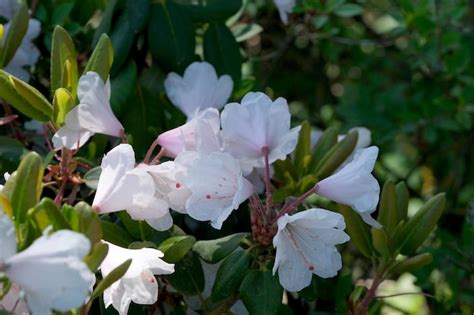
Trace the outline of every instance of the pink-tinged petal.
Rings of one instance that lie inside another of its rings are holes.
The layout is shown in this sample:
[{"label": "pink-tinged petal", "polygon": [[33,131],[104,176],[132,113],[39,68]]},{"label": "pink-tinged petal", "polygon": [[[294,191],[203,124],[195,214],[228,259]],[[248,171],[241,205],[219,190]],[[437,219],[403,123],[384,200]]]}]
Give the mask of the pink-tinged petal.
[{"label": "pink-tinged petal", "polygon": [[106,154],[102,160],[101,167],[102,171],[100,176],[96,193],[93,203],[93,206],[99,206],[105,200],[106,200],[116,187],[116,186],[122,179],[128,171],[133,169],[135,165],[135,155],[132,147],[127,144],[121,144],[114,148]]},{"label": "pink-tinged petal", "polygon": [[165,154],[170,157],[175,157],[184,151],[187,150],[195,151],[197,149],[196,138],[196,129],[199,124],[204,123],[209,125],[215,135],[218,133],[220,126],[219,112],[213,108],[209,108],[199,113],[185,124],[181,126],[161,134],[157,139],[158,144],[165,149]]},{"label": "pink-tinged petal", "polygon": [[354,156],[352,161],[345,165],[342,169],[318,183],[318,188],[317,193],[320,195],[336,202],[350,206],[359,213],[371,213],[375,210],[379,200],[380,187],[376,179],[371,173],[374,167],[378,152],[378,148],[374,146],[364,149],[359,149]]},{"label": "pink-tinged petal", "polygon": [[295,149],[300,127],[290,129],[290,120],[291,118],[286,100],[282,98],[278,98],[273,103],[270,98],[263,93],[256,93],[250,92],[243,99],[241,104],[235,103],[227,104],[224,109],[221,115],[222,133],[225,151],[231,153],[234,157],[238,158],[245,174],[249,174],[253,168],[259,168],[264,167],[264,156],[261,150],[266,146],[269,150],[269,163],[272,163],[279,159],[283,159]]},{"label": "pink-tinged petal", "polygon": [[[13,314],[20,315],[29,315],[30,313],[26,303],[20,289],[17,285],[13,284],[7,294],[0,302],[0,309],[5,310]],[[0,289],[3,287],[0,285]]]},{"label": "pink-tinged petal", "polygon": [[136,250],[123,248],[104,241],[109,247],[109,251],[100,268],[101,272],[104,277],[117,267],[128,259],[132,259],[132,263],[124,276],[110,287],[104,293],[104,302],[107,307],[111,305],[121,314],[127,314],[130,302],[149,305],[155,303],[158,297],[158,285],[154,275],[170,274],[174,272],[174,265],[167,263],[160,259],[164,255],[161,251],[149,248],[145,248]]},{"label": "pink-tinged petal", "polygon": [[345,227],[344,218],[339,214],[322,209],[310,209],[290,216],[286,214],[278,219],[278,231],[273,240],[273,244],[277,250],[275,263],[273,269],[273,273],[278,272],[281,285],[288,291],[299,291],[311,283],[312,274],[327,278],[335,276],[342,266],[341,256],[337,251],[335,245],[341,244],[348,241],[349,237],[343,230]]},{"label": "pink-tinged petal", "polygon": [[233,82],[231,78],[226,75],[219,78],[215,70],[212,65],[206,62],[194,62],[186,69],[183,78],[175,73],[170,73],[165,80],[165,89],[168,97],[174,105],[180,109],[188,118],[192,118],[196,113],[207,108],[213,108],[220,109],[227,101],[231,94],[233,86]]},{"label": "pink-tinged petal", "polygon": [[82,234],[67,230],[61,230],[50,235],[45,234],[33,242],[30,247],[6,260],[6,275],[25,292],[28,306],[32,314],[49,314],[54,310],[65,312],[84,304],[95,280],[94,275],[82,260],[90,251],[90,241]]},{"label": "pink-tinged petal", "polygon": [[66,127],[68,126],[63,126],[54,134],[52,139],[53,145],[55,149],[66,148],[71,150],[75,150],[83,146],[89,139],[95,133],[82,129],[73,129]]},{"label": "pink-tinged petal", "polygon": [[[211,221],[211,225],[216,229],[220,229],[222,224],[229,215],[234,210],[253,193],[253,185],[244,178],[238,162],[230,155],[226,153],[215,152],[208,155],[204,155],[197,158],[194,162],[193,166],[189,169],[185,179],[185,186],[192,192],[186,203],[187,213],[192,217],[198,220],[205,221]],[[206,177],[206,182],[201,180]]]},{"label": "pink-tinged petal", "polygon": [[0,263],[17,253],[17,243],[15,229],[12,220],[8,216],[3,213],[3,209],[0,204]]}]

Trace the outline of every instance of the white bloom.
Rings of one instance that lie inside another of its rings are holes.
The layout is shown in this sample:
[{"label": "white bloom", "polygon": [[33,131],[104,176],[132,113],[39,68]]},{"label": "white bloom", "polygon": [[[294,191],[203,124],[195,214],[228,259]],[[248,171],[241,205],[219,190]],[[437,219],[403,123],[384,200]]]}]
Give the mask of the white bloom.
[{"label": "white bloom", "polygon": [[[25,301],[22,293],[20,289],[16,284],[12,284],[12,285],[6,296],[0,301],[0,309],[5,310],[13,314],[20,315],[29,315],[30,313],[27,305]],[[2,287],[0,284],[0,290]]]},{"label": "white bloom", "polygon": [[167,263],[160,259],[164,255],[161,251],[149,248],[145,248],[136,250],[123,248],[104,241],[109,247],[108,253],[100,267],[103,278],[113,270],[128,259],[132,259],[132,263],[123,277],[117,281],[104,291],[104,302],[106,307],[111,305],[121,314],[127,314],[129,306],[131,302],[148,305],[155,303],[158,297],[158,285],[154,275],[170,274],[174,272],[174,265]]},{"label": "white bloom", "polygon": [[76,149],[80,147],[93,135],[97,133],[118,137],[123,135],[123,127],[114,115],[109,102],[110,98],[110,84],[108,80],[106,85],[96,72],[89,72],[79,79],[77,94],[79,99],[79,104],[67,113],[65,120],[65,125],[56,132],[52,140],[55,148],[65,147],[69,149]]},{"label": "white bloom", "polygon": [[184,151],[188,150],[192,151],[196,151],[197,147],[196,138],[196,130],[200,124],[205,124],[209,125],[215,138],[220,128],[220,119],[218,110],[214,108],[210,108],[200,112],[186,123],[181,126],[160,134],[157,139],[158,144],[165,149],[165,155],[171,157],[175,157]]},{"label": "white bloom", "polygon": [[291,117],[286,100],[282,98],[279,98],[273,102],[268,96],[263,93],[259,93],[249,92],[242,100],[241,104],[233,103],[226,105],[221,115],[222,131],[225,151],[230,153],[240,160],[244,173],[249,174],[253,168],[261,168],[265,166],[262,150],[265,146],[269,151],[269,163],[272,163],[279,159],[283,159],[295,149],[297,143],[300,126],[290,129],[290,121]]},{"label": "white bloom", "polygon": [[339,214],[327,210],[314,208],[291,215],[286,214],[278,219],[278,231],[273,240],[273,244],[276,249],[276,257],[273,269],[274,274],[278,270],[279,278],[281,285],[287,290],[292,292],[300,290],[309,285],[313,274],[315,274],[323,278],[334,277],[342,266],[341,256],[334,246],[346,242],[351,238],[343,231],[345,228],[344,218]]},{"label": "white bloom", "polygon": [[[5,67],[4,70],[26,82],[29,80],[30,76],[29,72],[24,69],[25,66],[31,66],[35,64],[39,58],[40,53],[37,47],[33,44],[33,40],[39,36],[41,29],[41,25],[39,21],[35,19],[29,19],[27,31],[23,39],[14,56]],[[12,18],[18,6],[18,2],[13,0],[0,0],[0,15],[9,20]],[[9,22],[4,25],[4,31],[2,43],[4,46],[11,23]]]},{"label": "white bloom", "polygon": [[234,209],[238,209],[239,205],[252,195],[253,191],[253,185],[243,177],[238,161],[228,154],[220,152],[213,152],[212,154],[199,156],[194,162],[192,167],[189,169],[185,179],[185,186],[192,192],[186,203],[187,213],[195,219],[203,221],[209,220],[214,228],[220,229],[223,223]]},{"label": "white bloom", "polygon": [[379,200],[380,187],[376,179],[371,173],[374,167],[378,152],[378,148],[372,145],[371,147],[357,150],[352,160],[345,165],[336,173],[324,179],[317,184],[318,188],[316,193],[322,196],[342,204],[350,206],[359,213],[365,222],[375,227],[381,227],[379,223],[372,218],[370,214],[375,211]]},{"label": "white bloom", "polygon": [[127,144],[121,144],[110,151],[103,159],[101,165],[102,170],[99,180],[95,197],[93,203],[93,207],[98,209],[99,213],[108,213],[122,210],[126,210],[134,220],[144,220],[153,227],[159,230],[165,230],[172,226],[172,221],[168,209],[168,204],[164,201],[155,197],[155,184],[153,178],[141,167],[135,168],[135,160],[133,148]]},{"label": "white bloom", "polygon": [[0,263],[6,276],[14,283],[19,286],[25,294],[27,304],[32,314],[44,315],[49,314],[54,310],[61,312],[65,312],[83,305],[93,285],[95,278],[93,274],[82,260],[90,251],[90,241],[81,234],[67,230],[61,230],[48,235],[46,230],[42,236],[34,241],[32,245],[20,253],[16,253],[16,237],[12,222],[6,215],[0,215],[0,236],[1,242]]},{"label": "white bloom", "polygon": [[193,117],[196,113],[207,108],[214,108],[219,109],[223,107],[232,93],[233,85],[233,81],[229,75],[224,75],[219,78],[213,66],[206,62],[194,62],[186,68],[183,78],[175,73],[169,73],[165,81],[165,87],[167,95],[173,104],[177,107],[189,118]]},{"label": "white bloom", "polygon": [[288,22],[288,15],[292,12],[295,5],[295,0],[274,0],[274,2],[278,9],[281,21],[286,25]]}]

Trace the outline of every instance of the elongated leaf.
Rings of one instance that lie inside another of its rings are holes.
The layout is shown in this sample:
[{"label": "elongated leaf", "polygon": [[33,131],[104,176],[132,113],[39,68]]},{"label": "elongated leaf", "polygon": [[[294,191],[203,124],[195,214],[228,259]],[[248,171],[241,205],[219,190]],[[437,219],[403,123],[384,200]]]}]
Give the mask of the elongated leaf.
[{"label": "elongated leaf", "polygon": [[379,207],[378,221],[380,222],[389,234],[389,236],[393,234],[394,230],[398,223],[398,217],[397,200],[395,184],[391,181],[387,181],[384,185],[382,191]]},{"label": "elongated leaf", "polygon": [[28,9],[25,1],[21,1],[13,17],[10,22],[10,27],[5,39],[0,60],[0,69],[7,65],[11,61],[14,56],[24,37],[28,29],[29,18]]},{"label": "elongated leaf", "polygon": [[66,204],[62,206],[62,211],[70,225],[72,230],[79,232],[87,236],[93,246],[97,243],[102,239],[102,232],[100,220],[96,212],[85,202],[79,202],[74,208]]},{"label": "elongated leaf", "polygon": [[71,229],[71,228],[65,217],[56,204],[49,198],[43,198],[34,208],[32,214],[34,221],[35,219],[36,224],[40,231],[42,231],[49,226],[52,225],[54,230]]},{"label": "elongated leaf", "polygon": [[36,152],[29,152],[21,161],[15,176],[14,179],[14,186],[12,187],[11,194],[7,196],[10,201],[12,206],[16,224],[22,224],[25,222],[28,209],[33,208],[39,201],[42,189],[42,181],[44,170],[41,157]]},{"label": "elongated leaf", "polygon": [[271,271],[254,270],[248,273],[245,277],[240,287],[240,296],[250,315],[276,315],[280,306],[283,294],[283,290],[279,283],[277,275],[273,276]]},{"label": "elongated leaf", "polygon": [[112,21],[113,17],[118,1],[119,0],[109,0],[107,4],[107,6],[102,15],[101,21],[94,34],[94,37],[92,43],[95,46],[98,42],[102,34],[107,33],[109,33],[112,25]]},{"label": "elongated leaf", "polygon": [[58,25],[53,30],[51,56],[51,90],[53,94],[58,88],[65,88],[69,90],[75,99],[78,79],[77,55],[73,41],[65,29]]},{"label": "elongated leaf", "polygon": [[101,295],[103,294],[103,292],[115,282],[124,276],[130,266],[132,262],[132,259],[128,259],[123,263],[110,272],[105,278],[100,281],[96,288],[93,292],[90,298],[89,303],[90,303],[95,299]]},{"label": "elongated leaf", "polygon": [[311,161],[310,170],[314,172],[316,168],[323,158],[329,151],[332,147],[336,145],[337,143],[338,131],[334,128],[329,128],[324,131],[312,149],[312,157]]},{"label": "elongated leaf", "polygon": [[68,89],[60,88],[55,91],[53,102],[53,121],[57,127],[63,127],[67,113],[73,108],[75,104],[74,97]]},{"label": "elongated leaf", "polygon": [[191,250],[193,246],[196,241],[195,237],[188,235],[182,236],[175,236],[170,238],[166,240],[160,244],[159,248],[164,254],[163,260],[170,263],[175,263],[179,261]]},{"label": "elongated leaf", "polygon": [[151,54],[155,60],[167,69],[181,72],[194,59],[195,41],[194,31],[191,20],[187,12],[177,5],[169,1],[165,2],[154,3],[151,8],[150,19],[148,30],[148,36]]},{"label": "elongated leaf", "polygon": [[127,14],[123,13],[120,17],[117,23],[111,32],[110,37],[114,51],[114,63],[111,71],[114,76],[126,61],[132,48],[133,43],[135,35],[134,31],[132,27],[132,20],[130,20]]},{"label": "elongated leaf", "polygon": [[409,202],[409,192],[407,187],[405,183],[401,182],[396,185],[397,205],[398,216],[398,220],[402,221],[407,219],[408,206]]},{"label": "elongated leaf", "polygon": [[84,71],[84,73],[91,71],[98,73],[104,82],[106,82],[109,76],[110,70],[112,66],[114,58],[114,52],[111,40],[106,34],[102,34],[90,58]]},{"label": "elongated leaf", "polygon": [[344,216],[347,231],[351,238],[351,241],[361,253],[368,257],[374,256],[375,254],[372,244],[372,238],[369,230],[367,225],[363,221],[357,213],[349,207],[341,205],[336,209]]},{"label": "elongated leaf", "polygon": [[242,0],[224,0],[226,1],[218,0],[196,1],[188,0],[172,0],[180,5],[189,12],[194,22],[202,23],[219,21],[224,22],[229,18],[238,12],[242,5]]},{"label": "elongated leaf", "polygon": [[295,151],[295,159],[294,157],[297,172],[299,176],[306,174],[307,167],[308,167],[311,161],[311,125],[306,121],[302,124],[300,132],[297,145]]},{"label": "elongated leaf", "polygon": [[228,74],[233,78],[234,82],[240,81],[241,77],[242,58],[240,52],[240,48],[234,36],[227,26],[223,23],[211,23],[206,31],[204,35],[204,42],[203,44],[205,60],[212,64],[216,69],[217,73],[220,75]]},{"label": "elongated leaf", "polygon": [[108,251],[108,245],[102,242],[98,242],[94,247],[91,254],[85,257],[84,261],[88,266],[91,271],[95,272],[99,267],[107,255]]},{"label": "elongated leaf", "polygon": [[401,261],[394,265],[389,271],[392,273],[397,274],[401,274],[407,272],[411,272],[421,268],[431,263],[433,259],[433,256],[429,253],[424,253]]},{"label": "elongated leaf", "polygon": [[231,253],[236,249],[240,242],[245,236],[250,235],[247,233],[238,233],[236,234],[229,235],[219,239],[203,241],[197,241],[193,247],[193,251],[199,254],[201,258],[208,262],[213,263],[218,262],[223,259]]},{"label": "elongated leaf", "polygon": [[409,219],[403,230],[399,244],[401,244],[400,248],[400,252],[405,255],[415,252],[418,247],[421,246],[432,231],[436,225],[444,209],[446,200],[444,192],[432,198],[421,208],[418,211],[413,217]]},{"label": "elongated leaf", "polygon": [[175,272],[167,277],[167,279],[171,285],[181,293],[185,295],[195,295],[204,290],[205,281],[204,276],[202,265],[199,259],[196,255],[190,252],[181,260],[175,264]]},{"label": "elongated leaf", "polygon": [[24,97],[19,94],[15,88],[10,80],[10,75],[4,71],[0,69],[0,97],[4,99],[8,103],[14,107],[19,111],[25,115],[33,119],[41,121],[49,121],[51,116],[39,110],[31,105]]},{"label": "elongated leaf", "polygon": [[129,247],[127,246],[135,240],[123,229],[117,225],[110,222],[105,221],[101,221],[101,225],[103,233],[103,239],[109,242],[122,247]]},{"label": "elongated leaf", "polygon": [[212,288],[211,300],[215,302],[220,301],[234,294],[238,289],[249,268],[253,258],[247,251],[241,248],[237,248],[233,253],[224,259],[220,265],[216,275],[215,281]]},{"label": "elongated leaf", "polygon": [[9,79],[15,89],[32,107],[50,117],[52,116],[53,106],[49,102],[37,89],[23,81],[13,76],[10,76]]}]

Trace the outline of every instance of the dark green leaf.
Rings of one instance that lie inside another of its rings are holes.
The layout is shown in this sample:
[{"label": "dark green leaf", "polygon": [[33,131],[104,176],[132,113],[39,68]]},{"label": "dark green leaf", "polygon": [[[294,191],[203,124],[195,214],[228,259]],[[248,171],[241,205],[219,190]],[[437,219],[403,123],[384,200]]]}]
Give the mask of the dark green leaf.
[{"label": "dark green leaf", "polygon": [[279,306],[280,306],[283,293],[283,290],[279,283],[277,276],[273,276],[271,271],[265,271],[255,270],[248,273],[245,277],[240,287],[240,296],[250,315],[274,315],[278,313]]},{"label": "dark green leaf", "polygon": [[205,285],[205,281],[204,276],[202,265],[198,257],[191,252],[190,252],[181,260],[175,264],[175,272],[167,277],[167,279],[171,285],[181,293],[185,295],[195,295],[203,291]]},{"label": "dark green leaf", "polygon": [[210,263],[214,263],[218,262],[227,256],[231,253],[236,249],[240,242],[245,236],[250,235],[247,233],[238,233],[236,234],[229,235],[219,239],[203,241],[197,241],[193,247],[193,251],[199,254],[201,258]]},{"label": "dark green leaf", "polygon": [[164,254],[163,260],[170,263],[175,263],[181,260],[192,248],[196,241],[195,237],[188,235],[182,236],[175,236],[170,238],[166,240],[160,244],[159,248]]}]

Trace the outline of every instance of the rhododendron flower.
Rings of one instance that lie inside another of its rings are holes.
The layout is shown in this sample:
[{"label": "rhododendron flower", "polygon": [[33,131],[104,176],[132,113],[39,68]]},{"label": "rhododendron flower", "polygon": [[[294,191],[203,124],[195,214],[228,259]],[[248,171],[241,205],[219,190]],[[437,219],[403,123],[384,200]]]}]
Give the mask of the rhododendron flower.
[{"label": "rhododendron flower", "polygon": [[170,274],[174,272],[174,265],[167,263],[160,259],[164,256],[162,252],[158,250],[149,248],[135,249],[128,249],[120,247],[104,241],[109,247],[108,253],[100,267],[101,273],[104,278],[113,270],[128,259],[132,259],[131,264],[124,276],[104,291],[104,301],[105,307],[113,306],[120,314],[127,314],[131,302],[148,305],[153,304],[157,301],[158,295],[158,284],[154,275],[159,275]]},{"label": "rhododendron flower", "polygon": [[341,268],[342,264],[341,256],[335,246],[348,241],[351,238],[344,232],[345,226],[344,218],[339,214],[327,210],[314,208],[291,215],[286,214],[279,218],[277,222],[278,226],[278,231],[273,240],[273,244],[276,249],[276,257],[273,269],[274,274],[278,270],[280,284],[287,290],[292,292],[300,290],[307,286],[311,283],[312,275],[315,274],[323,278],[334,277]]},{"label": "rhododendron flower", "polygon": [[[24,36],[20,45],[17,49],[14,56],[4,68],[5,71],[27,82],[30,78],[30,73],[23,68],[26,66],[31,66],[35,64],[39,58],[40,54],[39,49],[33,44],[33,40],[39,36],[41,29],[41,23],[35,19],[29,19],[28,28]],[[13,17],[19,3],[14,0],[0,0],[0,15],[9,20]],[[10,21],[4,25],[4,30],[2,44],[3,47],[11,26]]]},{"label": "rhododendron flower", "polygon": [[79,80],[77,93],[79,100],[79,104],[67,113],[65,120],[65,125],[56,132],[52,140],[55,148],[65,147],[69,149],[76,149],[80,147],[93,135],[97,133],[118,137],[122,136],[124,132],[124,128],[114,115],[109,102],[110,98],[110,85],[109,81],[105,84],[99,75],[94,72],[87,72],[87,74],[82,76]]},{"label": "rhododendron flower", "polygon": [[47,229],[41,237],[37,239],[24,251],[17,253],[16,233],[12,222],[7,216],[0,214],[0,268],[11,281],[20,287],[25,294],[26,301],[31,313],[40,315],[49,314],[54,310],[61,312],[67,312],[84,304],[95,281],[94,275],[82,260],[90,251],[90,242],[86,237],[79,233],[67,230],[61,230],[48,235]]},{"label": "rhododendron flower", "polygon": [[215,137],[220,130],[220,123],[219,112],[214,108],[210,108],[200,112],[193,118],[183,125],[158,135],[157,142],[161,147],[165,149],[165,155],[173,158],[175,157],[185,150],[196,151],[197,147],[196,138],[195,136],[196,130],[200,124],[205,124],[209,125]]},{"label": "rhododendron flower", "polygon": [[93,207],[97,209],[99,213],[108,213],[122,210],[126,210],[134,220],[144,220],[153,227],[159,230],[165,230],[172,226],[172,220],[169,214],[168,205],[164,200],[155,197],[155,184],[153,178],[142,168],[135,168],[135,160],[133,148],[127,144],[121,144],[110,151],[103,159],[101,165],[102,170],[99,180],[95,197],[93,203]]},{"label": "rhododendron flower", "polygon": [[350,161],[338,171],[334,174],[317,183],[318,187],[316,193],[322,196],[342,204],[350,206],[359,213],[365,222],[375,227],[381,227],[381,225],[369,215],[375,211],[379,200],[380,187],[376,179],[371,173],[374,167],[378,152],[378,148],[374,146],[357,150],[351,162]]},{"label": "rhododendron flower", "polygon": [[278,98],[273,102],[268,96],[263,93],[259,93],[249,92],[242,100],[241,104],[233,103],[226,105],[221,115],[222,131],[225,151],[230,153],[240,160],[242,168],[245,174],[249,174],[253,168],[261,168],[265,166],[263,150],[265,147],[268,151],[269,164],[279,159],[283,159],[295,149],[297,143],[300,126],[290,129],[290,121],[291,117],[286,100],[282,98]]},{"label": "rhododendron flower", "polygon": [[286,25],[288,22],[288,15],[292,12],[295,5],[295,0],[274,0],[274,2],[278,9],[281,21]]},{"label": "rhododendron flower", "polygon": [[194,117],[196,113],[207,108],[212,108],[221,109],[226,103],[232,93],[233,85],[233,81],[229,75],[224,75],[219,78],[213,66],[206,62],[194,62],[186,68],[183,78],[175,73],[168,74],[165,83],[166,94],[174,105],[180,109],[188,118]]},{"label": "rhododendron flower", "polygon": [[187,213],[195,219],[203,221],[211,221],[211,225],[216,229],[220,229],[223,223],[234,209],[238,209],[239,205],[251,196],[253,192],[253,185],[243,177],[239,162],[227,153],[217,152],[210,153],[212,154],[199,156],[194,162],[192,167],[189,169],[185,179],[185,186],[192,192],[186,203]]}]

